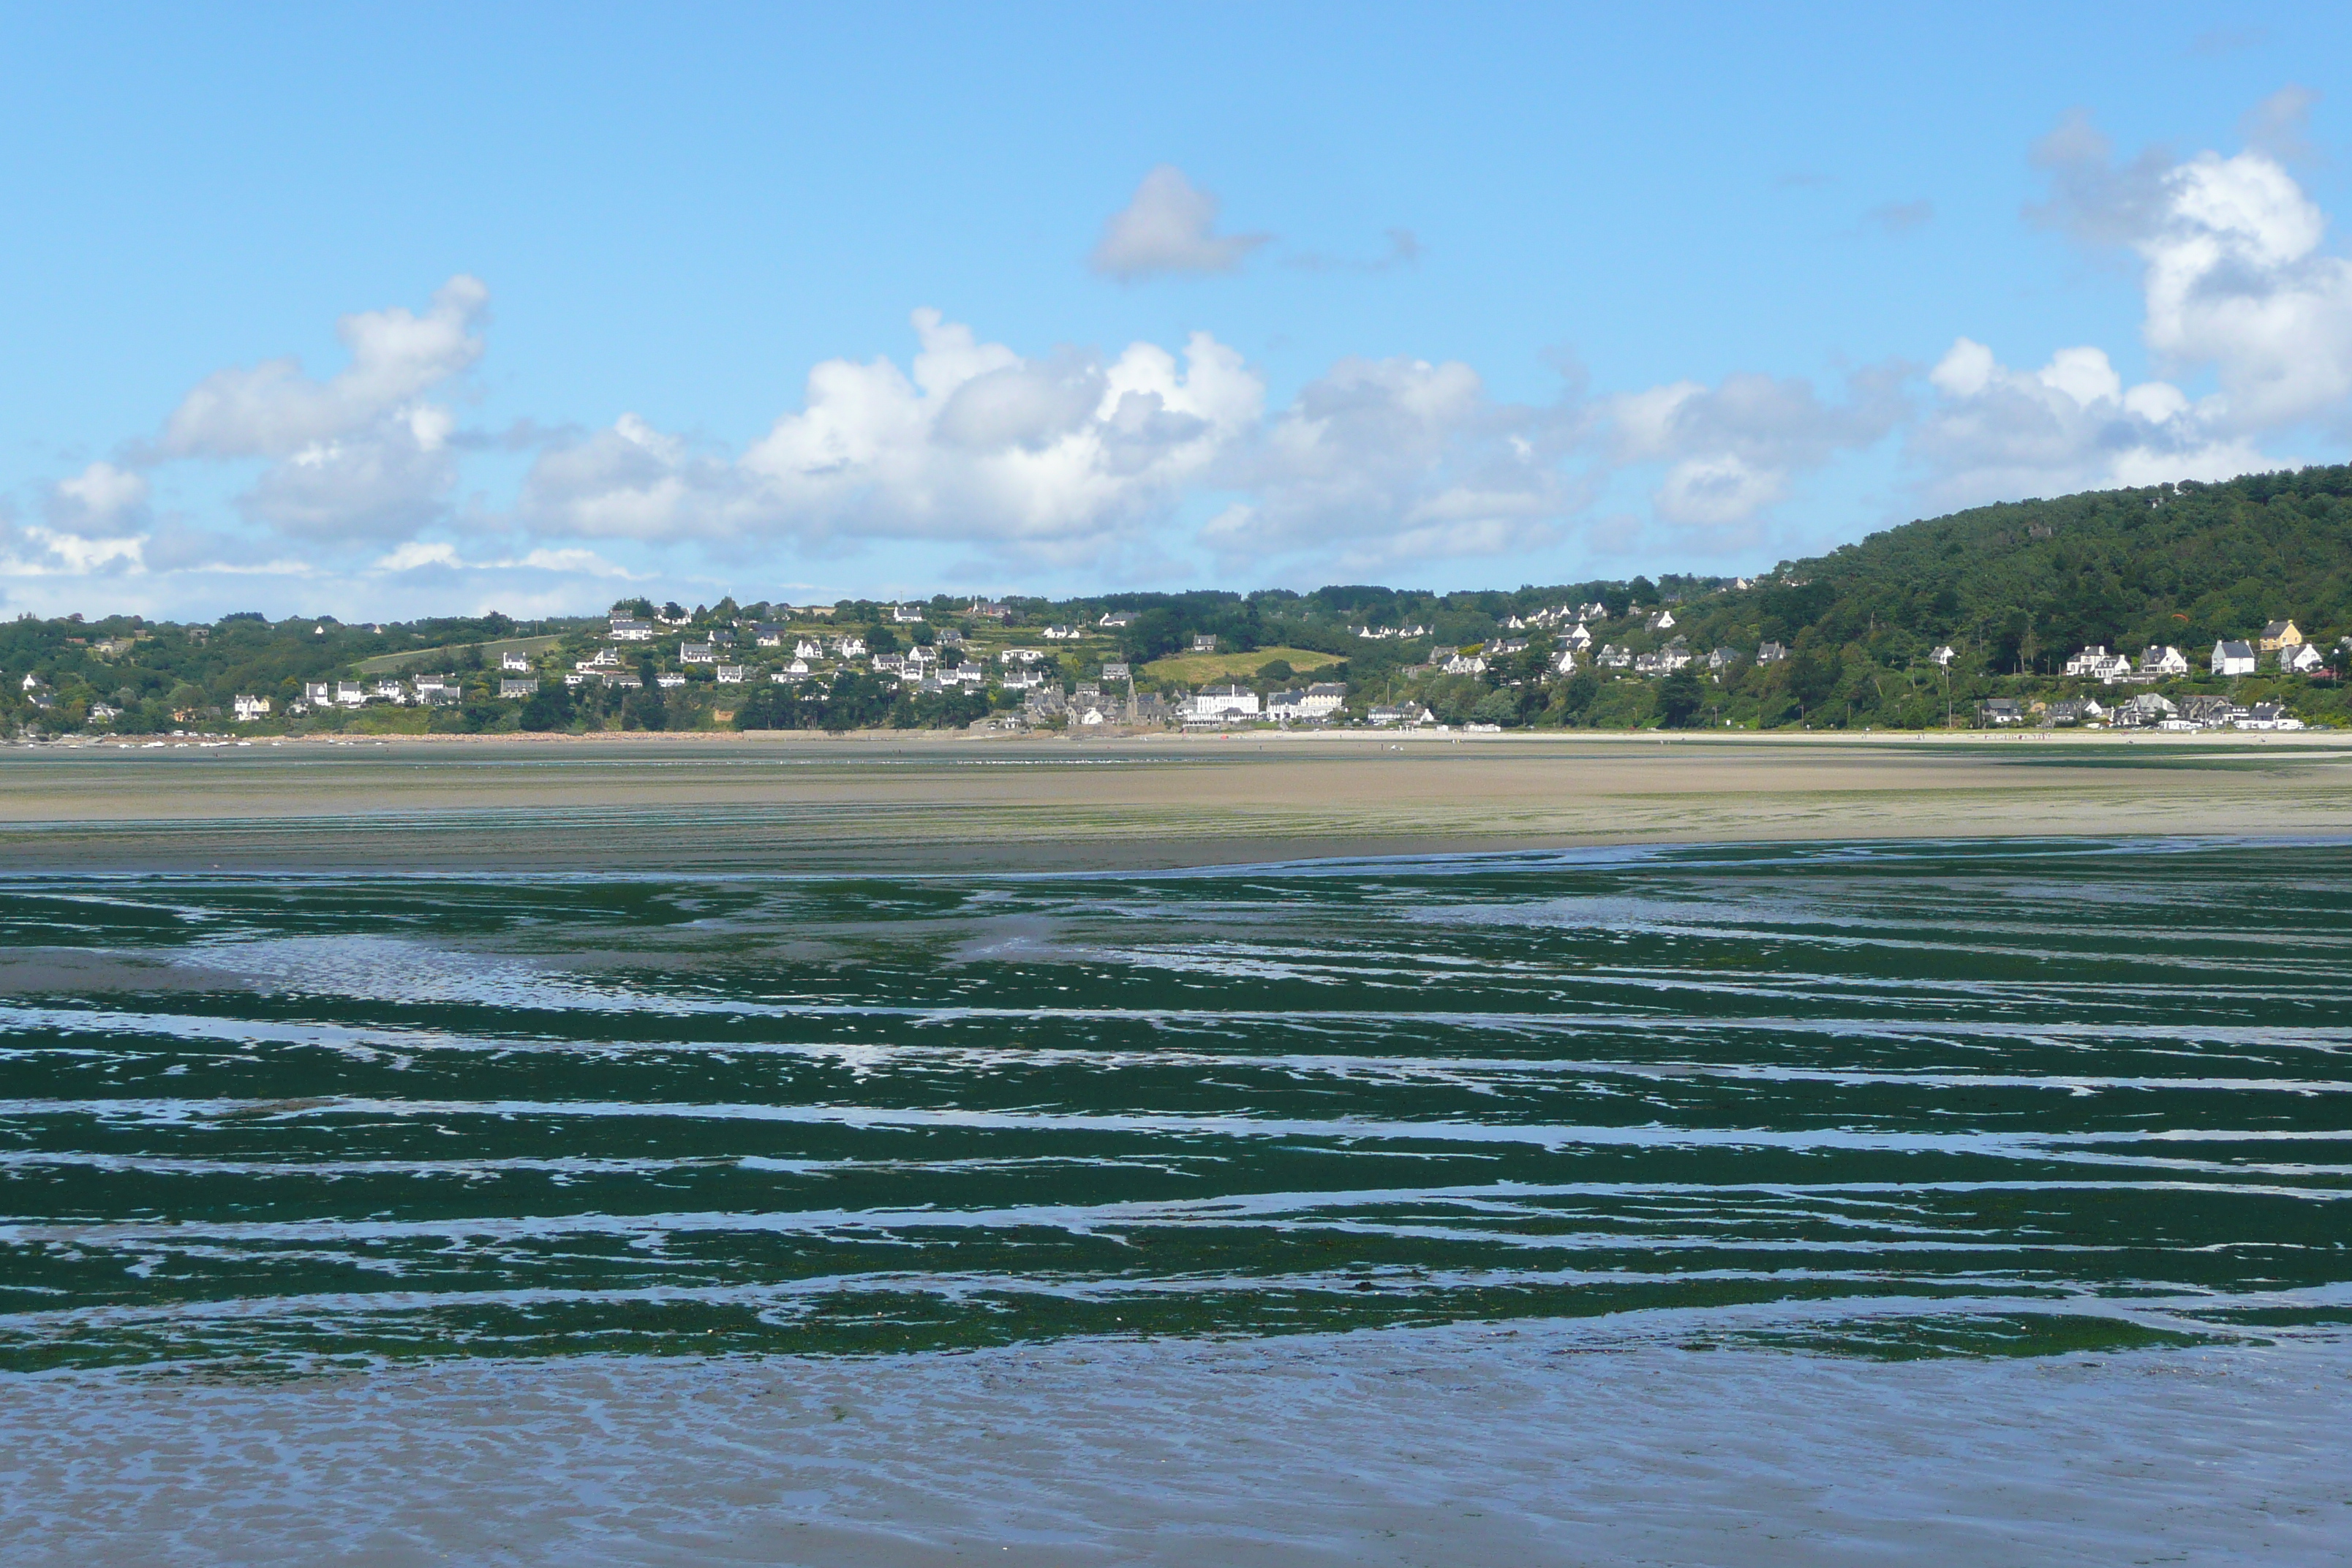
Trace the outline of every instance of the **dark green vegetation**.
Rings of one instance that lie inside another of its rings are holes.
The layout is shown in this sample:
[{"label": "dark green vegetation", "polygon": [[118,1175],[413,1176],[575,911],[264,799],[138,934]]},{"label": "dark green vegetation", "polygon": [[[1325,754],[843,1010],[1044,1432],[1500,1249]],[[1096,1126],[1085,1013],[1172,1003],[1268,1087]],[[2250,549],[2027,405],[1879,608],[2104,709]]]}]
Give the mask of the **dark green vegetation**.
[{"label": "dark green vegetation", "polygon": [[1738,1337],[1874,1354],[2062,1352],[2340,1323],[2352,1258],[2346,1246],[2352,847],[2049,843],[1691,848],[1601,859],[1522,857],[1114,878],[23,879],[0,886],[6,1094],[0,1097],[0,1365],[19,1368],[153,1361],[279,1366],[350,1357],[605,1351],[880,1352],[1096,1334],[1245,1332],[1695,1309],[1657,1331],[1701,1343]]},{"label": "dark green vegetation", "polygon": [[[974,661],[1065,625],[1083,635],[1046,646],[1046,672],[1062,687],[1098,678],[1107,660],[1141,667],[1213,636],[1224,654],[1280,647],[1329,656],[1318,670],[1270,659],[1255,679],[1261,690],[1316,677],[1345,679],[1355,714],[1380,703],[1423,703],[1444,721],[1586,727],[1927,728],[1971,721],[1979,700],[2117,694],[2060,676],[2068,657],[2094,643],[2133,656],[2150,644],[2178,646],[2194,672],[2153,689],[2171,699],[2221,693],[2242,704],[2282,701],[2310,722],[2352,722],[2342,682],[2352,629],[2352,468],[2338,467],[1997,505],[1895,528],[1816,559],[1785,563],[1745,589],[1716,578],[1670,576],[1445,595],[1361,585],[1252,593],[1119,594],[1081,600],[1010,599],[1000,620],[950,595],[928,601],[922,624],[893,624],[890,605],[846,599],[822,613],[767,603],[686,607],[625,601],[614,612],[668,616],[656,642],[622,649],[643,690],[584,687],[501,700],[494,647],[530,632],[560,639],[533,648],[533,675],[548,687],[608,643],[603,619],[519,626],[499,616],[371,628],[234,616],[210,627],[24,619],[0,626],[0,731],[144,732],[218,723],[236,692],[271,697],[277,730],[307,680],[355,677],[362,662],[436,649],[463,683],[463,700],[433,710],[312,712],[293,727],[446,731],[957,726],[1018,702],[993,686],[948,693],[903,692],[868,668],[771,691],[765,678],[791,651],[758,648],[751,628],[772,622],[814,637],[862,633],[870,657],[962,638]],[[1637,656],[1682,641],[1697,664],[1672,679],[1591,668],[1567,676],[1555,668],[1563,622],[1511,626],[1562,606],[1600,605],[1592,637]],[[2254,638],[2265,622],[2291,618],[2331,663],[2327,677],[2204,678],[2214,641]],[[678,644],[719,636],[751,671],[744,687],[719,687],[709,665],[682,662]],[[1448,675],[1438,668],[1459,648],[1484,658],[1486,668]],[[1787,659],[1759,664],[1765,643],[1787,647]],[[1928,658],[1939,644],[1956,650],[1948,671]],[[1361,631],[1407,628],[1414,637],[1366,637]]]}]

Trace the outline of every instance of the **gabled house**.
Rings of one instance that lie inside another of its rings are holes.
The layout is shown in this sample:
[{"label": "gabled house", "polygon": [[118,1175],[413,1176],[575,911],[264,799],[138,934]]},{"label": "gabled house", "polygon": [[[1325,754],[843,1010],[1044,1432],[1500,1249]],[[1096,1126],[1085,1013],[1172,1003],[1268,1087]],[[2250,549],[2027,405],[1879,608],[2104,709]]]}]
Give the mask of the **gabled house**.
[{"label": "gabled house", "polygon": [[2070,659],[2064,668],[2064,674],[2069,677],[2098,679],[2111,685],[2131,672],[2131,660],[2123,656],[2110,653],[2103,645],[2087,646]]},{"label": "gabled house", "polygon": [[1010,608],[1003,603],[975,599],[968,609],[967,614],[976,618],[987,619],[1002,623],[1009,618]]},{"label": "gabled house", "polygon": [[1727,646],[1717,647],[1709,654],[1707,662],[1710,672],[1718,675],[1724,670],[1738,661],[1741,656],[1738,650]]},{"label": "gabled house", "polygon": [[1757,663],[1760,666],[1785,660],[1790,655],[1786,646],[1777,641],[1763,641],[1759,646],[1757,655]]},{"label": "gabled house", "polygon": [[657,687],[663,689],[675,689],[686,684],[687,678],[682,672],[668,671],[657,673],[656,679]]},{"label": "gabled house", "polygon": [[510,649],[501,653],[500,668],[503,673],[528,672],[530,668],[530,660],[527,655],[520,651]]},{"label": "gabled house", "polygon": [[2259,652],[2275,653],[2285,647],[2303,644],[2305,639],[2303,635],[2291,618],[2267,623],[2261,633],[2258,642]]},{"label": "gabled house", "polygon": [[775,623],[759,623],[752,628],[757,646],[764,647],[781,647],[784,633],[783,626]]},{"label": "gabled house", "polygon": [[319,707],[326,706],[335,701],[335,689],[330,682],[306,682],[303,686],[303,701],[310,706]]},{"label": "gabled house", "polygon": [[1457,651],[1445,661],[1442,667],[1444,673],[1455,676],[1483,674],[1487,668],[1487,661],[1482,657]]},{"label": "gabled house", "polygon": [[1644,622],[1645,629],[1653,632],[1673,628],[1676,624],[1671,611],[1663,608],[1649,616]]},{"label": "gabled house", "polygon": [[2247,642],[2224,640],[2215,643],[2210,660],[2210,674],[2231,677],[2254,674],[2256,668],[2255,649]]},{"label": "gabled house", "polygon": [[1098,619],[1097,626],[1109,628],[1121,628],[1133,625],[1139,618],[1138,613],[1130,610],[1115,610],[1107,612]]},{"label": "gabled house", "polygon": [[1563,640],[1568,648],[1579,652],[1589,650],[1592,646],[1593,638],[1586,626],[1580,622],[1566,634]]},{"label": "gabled house", "polygon": [[499,693],[500,700],[528,699],[535,696],[540,689],[537,679],[501,678]]},{"label": "gabled house", "polygon": [[2131,698],[2118,706],[2113,712],[2113,722],[2119,728],[2153,727],[2176,715],[2177,710],[2174,704],[2158,693],[2144,692]]},{"label": "gabled house", "polygon": [[849,658],[862,657],[866,653],[866,645],[862,637],[851,635],[840,637],[835,645],[836,657]]},{"label": "gabled house", "polygon": [[2197,727],[2209,729],[2226,727],[2245,716],[2247,710],[2223,696],[2193,696],[2182,701],[2179,710],[2180,718]]},{"label": "gabled house", "polygon": [[1132,681],[1131,665],[1124,661],[1106,661],[1102,668],[1102,679],[1106,681]]},{"label": "gabled house", "polygon": [[2007,698],[1994,698],[1980,700],[1978,705],[1980,720],[1989,726],[2018,725],[2024,722],[2026,716],[2024,710],[2017,700]]},{"label": "gabled house", "polygon": [[2281,647],[2278,652],[2278,665],[2282,672],[2305,674],[2325,668],[2326,662],[2316,648],[2308,643],[2299,642]]},{"label": "gabled house", "polygon": [[656,628],[651,622],[632,618],[615,617],[610,624],[610,637],[615,641],[646,642],[651,640]]},{"label": "gabled house", "polygon": [[2150,645],[2144,649],[2139,660],[2138,672],[2144,679],[2172,678],[2188,675],[2189,668],[2189,661],[2177,647]]},{"label": "gabled house", "polygon": [[1217,652],[1218,639],[1213,634],[1196,634],[1192,638],[1191,644],[1191,651],[1196,654],[1212,653]]},{"label": "gabled house", "polygon": [[681,642],[678,651],[678,661],[684,664],[706,664],[714,663],[716,659],[716,648],[713,643],[706,641],[701,643]]},{"label": "gabled house", "polygon": [[715,667],[715,679],[719,684],[743,684],[745,677],[745,666],[739,664],[722,664]]},{"label": "gabled house", "polygon": [[1612,669],[1623,669],[1631,668],[1633,663],[1633,657],[1629,649],[1612,644],[1603,644],[1596,657],[1595,662],[1599,668]]},{"label": "gabled house", "polygon": [[1085,635],[1081,627],[1066,625],[1055,625],[1045,627],[1041,636],[1047,640],[1066,641],[1080,639]]},{"label": "gabled house", "polygon": [[1948,668],[1956,657],[1956,651],[1949,644],[1937,646],[1928,656],[1930,661],[1944,668]]},{"label": "gabled house", "polygon": [[237,722],[251,722],[270,714],[272,707],[271,700],[267,697],[256,695],[239,694],[233,697],[233,708]]}]

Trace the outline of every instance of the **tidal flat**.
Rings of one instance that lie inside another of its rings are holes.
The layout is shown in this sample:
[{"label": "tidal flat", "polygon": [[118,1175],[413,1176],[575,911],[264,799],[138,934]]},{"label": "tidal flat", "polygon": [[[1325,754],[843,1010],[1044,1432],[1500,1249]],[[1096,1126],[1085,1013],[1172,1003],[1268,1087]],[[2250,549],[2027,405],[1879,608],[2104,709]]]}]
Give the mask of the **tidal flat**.
[{"label": "tidal flat", "polygon": [[2352,1525],[2337,1430],[2352,1405],[2352,1260],[2338,1205],[2352,1189],[2352,869],[2345,754],[2327,743],[2138,748],[2058,742],[1463,745],[1414,742],[690,743],[6,755],[0,791],[15,874],[0,880],[0,1430],[26,1458],[0,1481],[12,1562],[1407,1563],[2324,1563]]},{"label": "tidal flat", "polygon": [[24,871],[56,869],[799,871],[1145,869],[1304,858],[1635,844],[2053,834],[2352,834],[2352,735],[2138,736],[2063,732],[1863,736],[1284,734],[1017,740],[908,732],[307,741],[239,747],[42,747],[0,750],[0,862]]}]

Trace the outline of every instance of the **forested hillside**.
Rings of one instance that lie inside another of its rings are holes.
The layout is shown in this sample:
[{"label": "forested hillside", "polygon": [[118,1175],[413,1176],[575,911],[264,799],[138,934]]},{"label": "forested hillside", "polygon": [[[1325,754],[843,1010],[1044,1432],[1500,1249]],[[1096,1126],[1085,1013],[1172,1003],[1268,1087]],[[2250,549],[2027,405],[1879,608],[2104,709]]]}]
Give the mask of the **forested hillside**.
[{"label": "forested hillside", "polygon": [[2208,649],[2216,639],[2250,637],[2265,621],[2294,616],[2309,639],[2328,644],[2352,629],[2352,466],[2254,476],[2218,484],[2181,484],[1990,506],[1889,530],[1821,558],[1788,564],[1748,594],[1716,595],[1690,624],[1729,638],[1770,638],[1796,647],[1855,646],[1889,658],[1948,641],[1990,673],[2053,673],[2085,643],[2135,650],[2153,642]]}]

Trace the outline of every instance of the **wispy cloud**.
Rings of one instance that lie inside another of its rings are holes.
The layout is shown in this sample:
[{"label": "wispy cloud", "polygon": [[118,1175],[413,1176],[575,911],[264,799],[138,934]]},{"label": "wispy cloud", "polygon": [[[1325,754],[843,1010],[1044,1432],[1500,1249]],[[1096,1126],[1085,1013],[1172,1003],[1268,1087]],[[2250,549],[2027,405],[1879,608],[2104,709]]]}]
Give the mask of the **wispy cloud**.
[{"label": "wispy cloud", "polygon": [[1215,232],[1221,205],[1215,195],[1199,187],[1173,164],[1161,164],[1148,173],[1126,206],[1108,219],[1088,263],[1097,273],[1128,283],[1163,274],[1212,274],[1232,272],[1272,237],[1262,234],[1221,235]]}]

